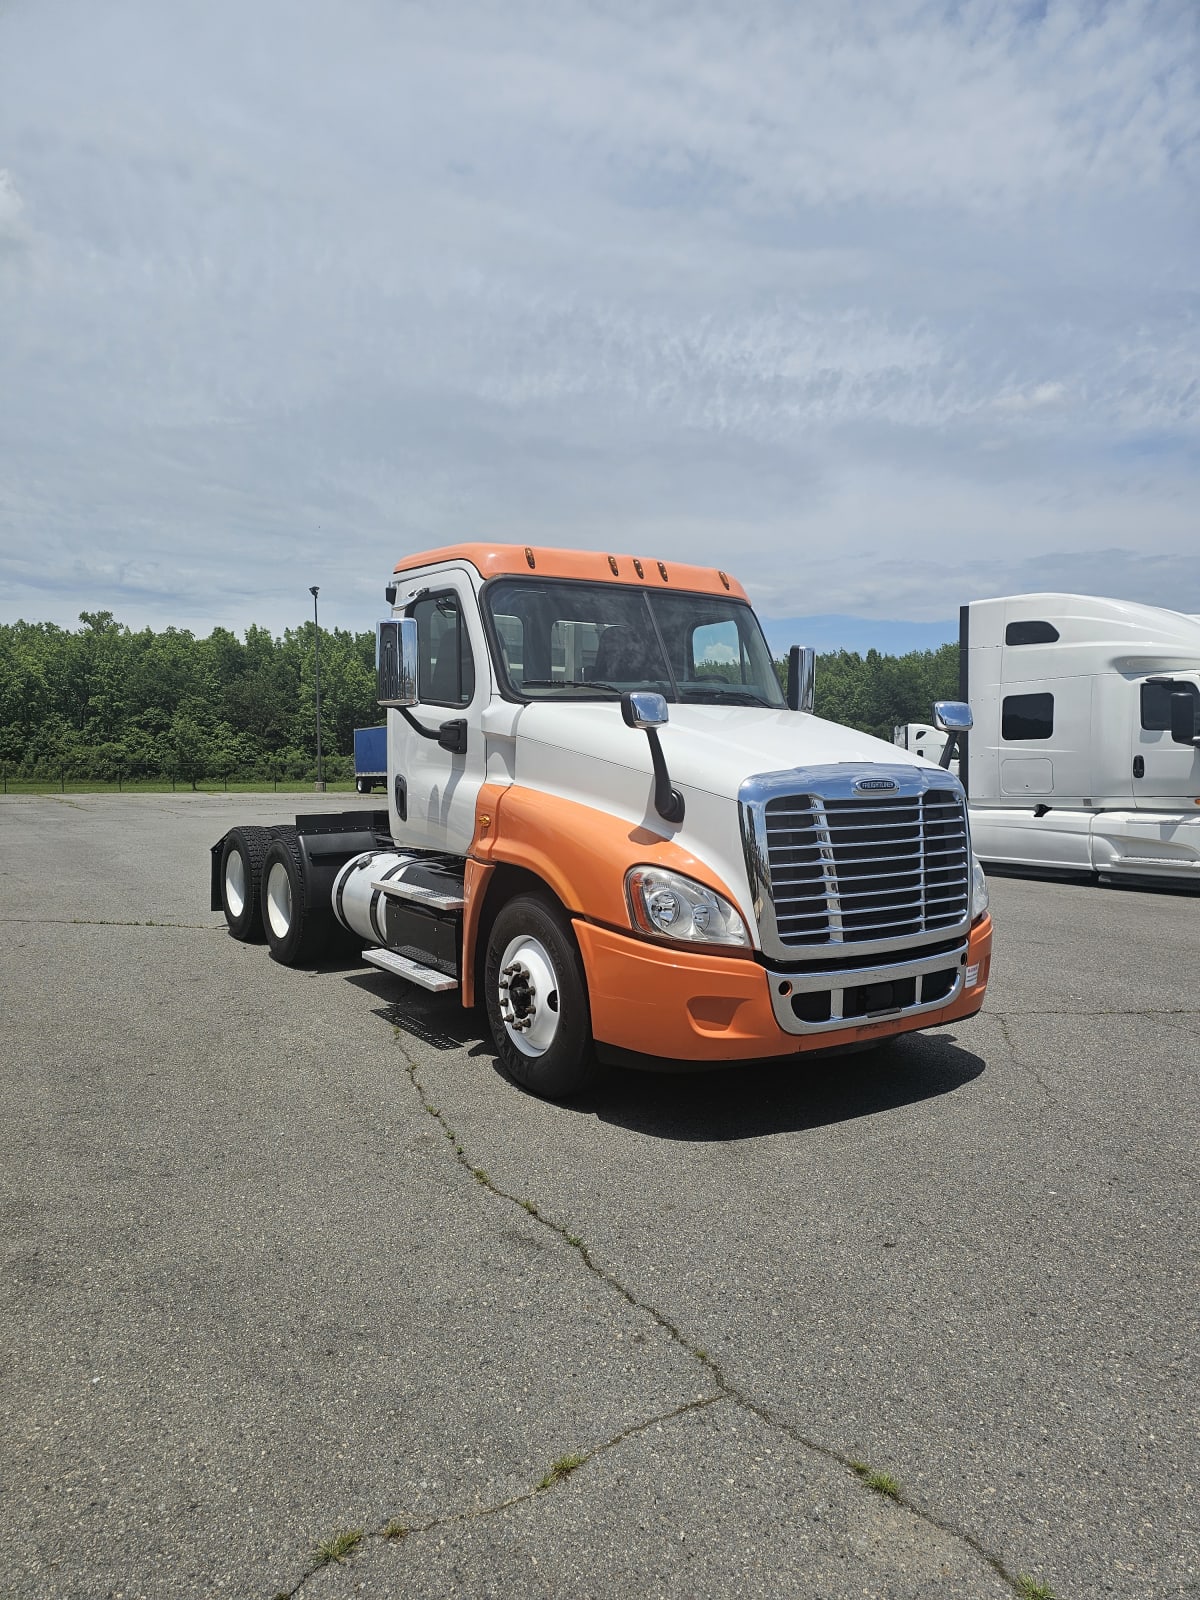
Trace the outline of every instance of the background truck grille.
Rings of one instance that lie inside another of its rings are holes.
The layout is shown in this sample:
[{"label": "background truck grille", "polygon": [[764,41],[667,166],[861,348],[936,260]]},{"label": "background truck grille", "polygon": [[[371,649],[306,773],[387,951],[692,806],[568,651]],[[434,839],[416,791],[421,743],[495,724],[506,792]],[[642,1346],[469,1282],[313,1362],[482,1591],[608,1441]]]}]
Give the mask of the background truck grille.
[{"label": "background truck grille", "polygon": [[844,942],[871,942],[956,928],[966,920],[969,908],[970,874],[967,828],[963,800],[952,790],[930,789],[912,796],[864,799],[835,799],[805,794],[776,796],[765,804],[767,857],[778,939],[788,947]]}]

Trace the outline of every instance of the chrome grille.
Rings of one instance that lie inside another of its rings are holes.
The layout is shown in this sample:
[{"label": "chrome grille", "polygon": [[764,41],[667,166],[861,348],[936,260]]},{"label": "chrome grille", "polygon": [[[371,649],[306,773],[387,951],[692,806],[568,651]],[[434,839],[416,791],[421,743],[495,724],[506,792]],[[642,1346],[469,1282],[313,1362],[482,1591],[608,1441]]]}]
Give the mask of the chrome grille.
[{"label": "chrome grille", "polygon": [[918,792],[885,797],[832,797],[815,794],[781,794],[766,800],[763,808],[766,866],[778,945],[790,949],[831,944],[868,944],[933,936],[962,926],[968,918],[970,885],[969,845],[964,804],[957,789],[920,786]]}]

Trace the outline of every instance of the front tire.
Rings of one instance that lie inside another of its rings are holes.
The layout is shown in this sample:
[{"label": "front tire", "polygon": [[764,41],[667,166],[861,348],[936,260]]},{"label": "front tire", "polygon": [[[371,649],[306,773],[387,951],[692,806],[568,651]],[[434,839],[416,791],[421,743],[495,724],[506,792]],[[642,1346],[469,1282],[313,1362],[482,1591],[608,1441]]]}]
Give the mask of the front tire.
[{"label": "front tire", "polygon": [[261,908],[261,884],[264,861],[271,835],[267,829],[259,827],[235,827],[225,837],[221,857],[220,876],[222,909],[231,934],[242,942],[260,941],[263,936]]},{"label": "front tire", "polygon": [[550,1099],[568,1099],[582,1092],[596,1080],[599,1070],[591,1036],[586,984],[578,950],[568,922],[556,904],[539,895],[520,895],[501,908],[489,935],[485,965],[485,996],[489,1024],[499,1057],[510,1077],[531,1092]]},{"label": "front tire", "polygon": [[262,869],[261,898],[262,924],[272,958],[286,966],[310,965],[327,952],[334,927],[332,910],[313,905],[309,894],[304,856],[295,829],[279,831],[268,847]]}]

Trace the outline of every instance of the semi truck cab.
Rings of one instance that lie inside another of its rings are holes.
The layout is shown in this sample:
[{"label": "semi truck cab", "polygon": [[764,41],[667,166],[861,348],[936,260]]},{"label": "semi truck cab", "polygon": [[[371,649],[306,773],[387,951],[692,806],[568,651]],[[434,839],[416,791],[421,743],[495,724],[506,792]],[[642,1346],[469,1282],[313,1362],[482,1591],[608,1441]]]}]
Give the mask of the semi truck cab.
[{"label": "semi truck cab", "polygon": [[977,850],[988,863],[1051,873],[1099,874],[1103,879],[1148,879],[1177,886],[1200,885],[1200,619],[1160,608],[1096,596],[1040,593],[974,601],[960,611],[960,653],[964,693],[976,715],[964,771]]},{"label": "semi truck cab", "polygon": [[387,716],[388,808],[270,830],[234,829],[212,848],[212,901],[237,937],[265,936],[277,960],[311,961],[336,925],[360,939],[365,960],[429,990],[455,990],[466,1005],[482,1000],[499,1056],[513,1078],[538,1093],[565,1097],[584,1089],[604,1063],[702,1065],[864,1045],[969,1016],[983,1005],[992,948],[985,881],[972,853],[964,798],[958,779],[927,760],[812,715],[812,653],[793,650],[786,694],[745,591],[726,571],[603,553],[473,543],[411,556],[398,563],[385,587],[391,615],[379,625],[379,695]]}]

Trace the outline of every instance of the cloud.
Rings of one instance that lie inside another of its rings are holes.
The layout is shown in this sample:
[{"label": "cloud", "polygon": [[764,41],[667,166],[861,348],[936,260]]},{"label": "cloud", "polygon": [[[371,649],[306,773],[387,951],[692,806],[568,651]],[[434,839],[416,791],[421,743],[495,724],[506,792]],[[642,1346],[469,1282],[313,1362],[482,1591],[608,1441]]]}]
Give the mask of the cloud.
[{"label": "cloud", "polygon": [[998,396],[994,403],[998,410],[1016,413],[1031,411],[1063,404],[1067,398],[1067,388],[1062,382],[1041,382],[1023,392],[1009,392]]},{"label": "cloud", "polygon": [[158,8],[146,0],[53,0],[0,14],[1,237],[35,245],[0,282],[0,617],[108,606],[135,621],[289,622],[300,567],[335,621],[365,627],[378,609],[383,574],[399,552],[473,536],[624,549],[733,566],[771,615],[945,616],[978,578],[1010,592],[1045,551],[1127,553],[1096,572],[1177,584],[1179,554],[1194,547],[1200,488],[1197,178],[1200,12],[1187,5],[1061,0],[1044,8],[870,0],[855,8],[676,4],[412,4],[264,0],[249,13],[226,0]]}]

